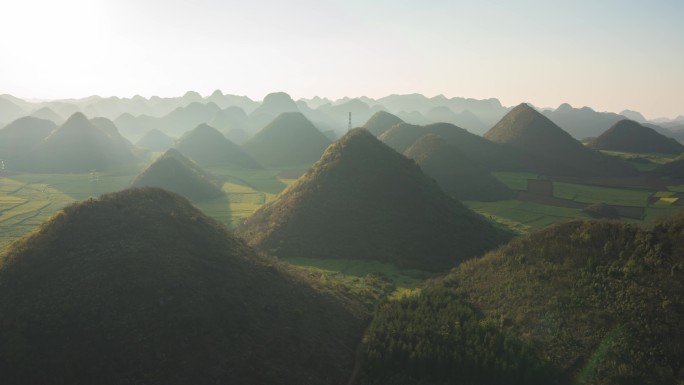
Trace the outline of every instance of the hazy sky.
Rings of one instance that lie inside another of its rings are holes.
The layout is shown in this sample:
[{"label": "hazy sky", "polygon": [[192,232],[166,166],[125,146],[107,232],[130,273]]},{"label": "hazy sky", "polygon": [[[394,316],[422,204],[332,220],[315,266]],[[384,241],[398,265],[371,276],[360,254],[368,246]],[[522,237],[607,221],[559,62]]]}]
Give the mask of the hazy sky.
[{"label": "hazy sky", "polygon": [[577,0],[569,1],[344,0],[244,0],[3,0],[0,23],[0,92],[33,98],[85,97],[92,94],[125,96],[140,95],[178,96],[191,89],[206,95],[216,89],[261,100],[266,93],[284,90],[296,98],[318,95],[330,97],[361,96],[379,97],[393,93],[413,93],[480,98],[498,97],[506,106],[524,102],[554,107],[564,102],[604,111],[639,110],[650,118],[684,114],[684,1]]}]

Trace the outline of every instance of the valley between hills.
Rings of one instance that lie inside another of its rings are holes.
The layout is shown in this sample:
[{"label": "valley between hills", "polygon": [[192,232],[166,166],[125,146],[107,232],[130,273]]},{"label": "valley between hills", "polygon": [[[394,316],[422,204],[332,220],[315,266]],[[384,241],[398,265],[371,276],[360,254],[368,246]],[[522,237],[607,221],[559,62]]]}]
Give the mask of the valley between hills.
[{"label": "valley between hills", "polygon": [[199,383],[308,384],[682,384],[684,380],[684,237],[684,118],[651,122],[632,110],[617,114],[566,105],[547,110],[524,103],[507,107],[495,99],[482,100],[413,94],[379,98],[299,99],[278,91],[259,101],[218,91],[204,97],[192,91],[178,98],[90,98],[36,103],[0,94],[0,373],[10,384],[176,384]]}]

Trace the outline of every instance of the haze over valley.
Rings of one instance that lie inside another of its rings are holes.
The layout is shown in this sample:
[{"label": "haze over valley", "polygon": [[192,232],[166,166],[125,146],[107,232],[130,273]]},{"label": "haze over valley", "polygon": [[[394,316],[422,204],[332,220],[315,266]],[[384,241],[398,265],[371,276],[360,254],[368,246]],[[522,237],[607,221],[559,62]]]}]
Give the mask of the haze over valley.
[{"label": "haze over valley", "polygon": [[684,137],[682,4],[670,1],[551,4],[532,0],[513,3],[308,1],[285,3],[71,0],[59,3],[31,0],[9,5],[1,15],[0,72],[0,377],[3,384],[259,384],[323,385],[561,384],[684,384]]}]

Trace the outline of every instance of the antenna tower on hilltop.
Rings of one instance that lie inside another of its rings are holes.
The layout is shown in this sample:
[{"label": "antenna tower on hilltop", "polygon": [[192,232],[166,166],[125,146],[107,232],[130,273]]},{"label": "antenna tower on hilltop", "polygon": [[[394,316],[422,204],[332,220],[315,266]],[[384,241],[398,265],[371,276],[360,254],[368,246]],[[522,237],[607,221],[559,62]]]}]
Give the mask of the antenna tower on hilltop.
[{"label": "antenna tower on hilltop", "polygon": [[349,112],[348,119],[348,131],[351,131],[352,127],[352,114],[353,113]]}]

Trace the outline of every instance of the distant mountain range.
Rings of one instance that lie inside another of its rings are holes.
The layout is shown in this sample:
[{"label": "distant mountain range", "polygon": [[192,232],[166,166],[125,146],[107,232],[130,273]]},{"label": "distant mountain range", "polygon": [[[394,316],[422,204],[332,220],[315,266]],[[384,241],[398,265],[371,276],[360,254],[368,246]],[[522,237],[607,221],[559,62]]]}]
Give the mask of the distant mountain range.
[{"label": "distant mountain range", "polygon": [[[262,101],[256,101],[244,96],[224,94],[217,90],[205,98],[196,92],[190,91],[179,97],[162,98],[155,96],[148,98],[137,95],[130,98],[92,96],[80,99],[69,99],[41,102],[30,102],[5,94],[0,96],[0,128],[23,116],[34,116],[60,124],[75,112],[82,112],[88,117],[105,117],[115,122],[122,135],[135,142],[151,129],[158,129],[172,136],[178,137],[202,123],[207,123],[217,128],[235,142],[240,143],[264,127],[283,112],[301,112],[321,131],[334,130],[339,138],[347,130],[349,113],[352,112],[352,126],[360,126],[378,111],[385,111],[393,114],[410,124],[450,123],[481,135],[499,121],[511,108],[503,106],[497,99],[470,99],[458,97],[449,98],[442,95],[430,97],[419,94],[391,95],[376,99],[366,97],[334,99],[316,97],[294,101],[287,93],[277,92],[266,95]],[[542,113],[576,139],[597,137],[618,121],[627,118],[638,122],[666,136],[684,139],[684,118],[646,120],[639,111],[625,110],[618,113],[598,112],[588,107],[575,108],[566,103],[555,109],[545,109]]]}]

